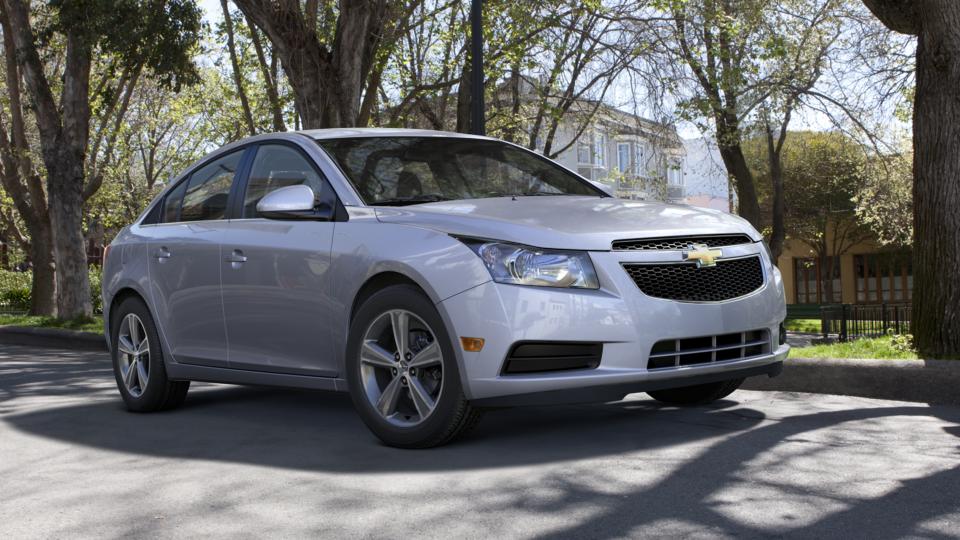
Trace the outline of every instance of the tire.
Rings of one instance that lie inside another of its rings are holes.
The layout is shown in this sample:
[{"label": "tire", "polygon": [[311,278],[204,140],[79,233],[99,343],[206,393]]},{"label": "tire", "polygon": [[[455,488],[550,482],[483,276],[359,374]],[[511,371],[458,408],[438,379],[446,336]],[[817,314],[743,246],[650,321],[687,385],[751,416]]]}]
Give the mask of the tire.
[{"label": "tire", "polygon": [[[402,448],[429,448],[449,443],[474,427],[483,413],[469,404],[463,391],[453,341],[434,305],[424,293],[412,285],[394,285],[376,292],[360,306],[351,324],[348,341],[346,361],[346,377],[351,398],[360,417],[371,431],[387,445]],[[398,344],[393,328],[406,328],[406,341]],[[406,350],[398,356],[401,346]]]},{"label": "tire", "polygon": [[[165,367],[165,356],[154,322],[146,305],[140,298],[131,296],[123,300],[114,311],[111,317],[111,337],[113,370],[119,391],[128,410],[134,412],[152,412],[176,408],[183,403],[190,385],[190,381],[172,381],[167,378]],[[143,351],[139,355],[129,354],[134,348]],[[136,329],[134,334],[130,332],[131,324]],[[143,340],[147,342],[145,352],[142,345]],[[125,379],[128,375],[132,378],[129,382]],[[131,365],[136,366],[131,373],[130,369]],[[121,336],[125,341],[121,345]],[[138,348],[134,342],[141,344]]]},{"label": "tire", "polygon": [[726,381],[646,392],[653,398],[660,402],[677,405],[697,405],[710,403],[725,398],[739,388],[745,379],[741,378]]}]

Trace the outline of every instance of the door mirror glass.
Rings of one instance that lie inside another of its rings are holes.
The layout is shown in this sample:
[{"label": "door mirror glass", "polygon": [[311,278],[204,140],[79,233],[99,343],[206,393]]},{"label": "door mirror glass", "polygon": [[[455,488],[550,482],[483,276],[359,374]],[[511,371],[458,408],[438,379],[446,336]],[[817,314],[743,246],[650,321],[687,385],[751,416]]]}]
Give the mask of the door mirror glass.
[{"label": "door mirror glass", "polygon": [[310,219],[319,220],[330,219],[330,211],[325,205],[317,206],[316,197],[313,189],[306,185],[302,184],[284,187],[274,190],[262,197],[255,207],[260,216],[271,219]]}]

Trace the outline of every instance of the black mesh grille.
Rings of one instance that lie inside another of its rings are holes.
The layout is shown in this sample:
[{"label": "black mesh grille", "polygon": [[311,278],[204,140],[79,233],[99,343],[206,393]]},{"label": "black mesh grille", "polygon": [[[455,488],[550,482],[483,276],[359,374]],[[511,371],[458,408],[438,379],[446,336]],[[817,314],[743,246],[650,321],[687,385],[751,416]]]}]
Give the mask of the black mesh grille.
[{"label": "black mesh grille", "polygon": [[637,264],[623,263],[624,268],[643,293],[653,297],[683,301],[720,301],[740,297],[755,291],[763,285],[763,274],[759,256],[717,262],[716,266],[697,268],[695,263]]},{"label": "black mesh grille", "polygon": [[612,245],[613,250],[618,251],[651,250],[686,250],[690,244],[703,244],[711,248],[753,243],[748,235],[737,234],[739,235],[705,236],[677,237],[624,240],[614,241]]}]

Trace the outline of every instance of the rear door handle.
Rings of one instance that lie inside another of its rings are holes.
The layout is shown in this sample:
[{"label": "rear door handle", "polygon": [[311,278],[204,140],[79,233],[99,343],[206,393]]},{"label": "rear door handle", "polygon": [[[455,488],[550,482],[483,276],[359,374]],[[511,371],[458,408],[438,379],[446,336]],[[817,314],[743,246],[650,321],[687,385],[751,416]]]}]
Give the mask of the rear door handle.
[{"label": "rear door handle", "polygon": [[238,249],[235,249],[230,256],[226,257],[225,260],[235,265],[241,263],[247,262],[247,257],[243,255],[242,251]]},{"label": "rear door handle", "polygon": [[161,247],[154,253],[154,257],[160,260],[169,259],[171,256],[171,252],[165,247]]}]

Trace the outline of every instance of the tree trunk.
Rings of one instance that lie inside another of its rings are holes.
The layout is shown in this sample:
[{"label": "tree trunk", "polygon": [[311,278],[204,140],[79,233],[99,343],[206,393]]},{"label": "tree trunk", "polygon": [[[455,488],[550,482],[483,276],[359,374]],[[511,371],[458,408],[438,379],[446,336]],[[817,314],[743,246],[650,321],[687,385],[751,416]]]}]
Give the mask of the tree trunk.
[{"label": "tree trunk", "polygon": [[33,266],[32,275],[30,315],[57,316],[57,292],[56,268],[52,240],[52,230],[48,225],[30,228],[31,236],[30,255]]},{"label": "tree trunk", "polygon": [[773,134],[768,125],[767,130],[767,147],[772,187],[772,230],[769,243],[774,265],[778,265],[780,257],[783,251],[785,238],[784,197],[783,172],[781,154],[780,150],[774,140]]},{"label": "tree trunk", "polygon": [[926,0],[917,10],[920,21],[917,51],[917,83],[913,121],[914,143],[914,240],[913,259],[914,279],[912,329],[920,354],[927,358],[960,357],[960,265],[954,263],[960,256],[960,112],[960,3],[955,0]]},{"label": "tree trunk", "polygon": [[738,214],[758,230],[762,227],[760,210],[753,178],[739,142],[731,144],[719,144],[719,151],[727,171],[734,179],[736,186],[736,193],[738,201]]},{"label": "tree trunk", "polygon": [[221,5],[224,17],[224,25],[227,35],[228,48],[233,74],[234,81],[249,134],[256,135],[256,128],[243,82],[243,75],[237,54],[234,36],[233,24],[227,0],[221,0]]},{"label": "tree trunk", "polygon": [[66,319],[88,316],[92,313],[85,241],[83,233],[83,196],[82,189],[84,176],[82,154],[78,156],[67,147],[56,153],[60,154],[59,163],[52,168],[48,165],[48,190],[50,201],[49,208],[54,251],[56,258],[57,280],[58,317]]},{"label": "tree trunk", "polygon": [[273,45],[273,51],[280,57],[283,68],[294,94],[295,105],[305,129],[333,127],[352,127],[358,123],[360,102],[383,32],[386,13],[386,0],[339,0],[334,40],[331,45],[321,43],[315,27],[309,23],[316,20],[316,12],[304,14],[299,3],[294,0],[235,0],[235,4],[267,35]]},{"label": "tree trunk", "polygon": [[464,62],[458,89],[456,111],[456,131],[460,133],[471,133],[471,92],[472,88],[470,75],[471,73],[471,63],[469,51],[465,51]]},{"label": "tree trunk", "polygon": [[[273,129],[279,133],[286,130],[277,89],[277,79],[267,62],[263,47],[259,36],[259,32],[253,22],[247,16],[246,21],[250,31],[252,40],[258,60],[262,76],[265,82],[268,99],[270,103],[273,120]],[[276,56],[274,54],[270,60],[275,63]]]}]

